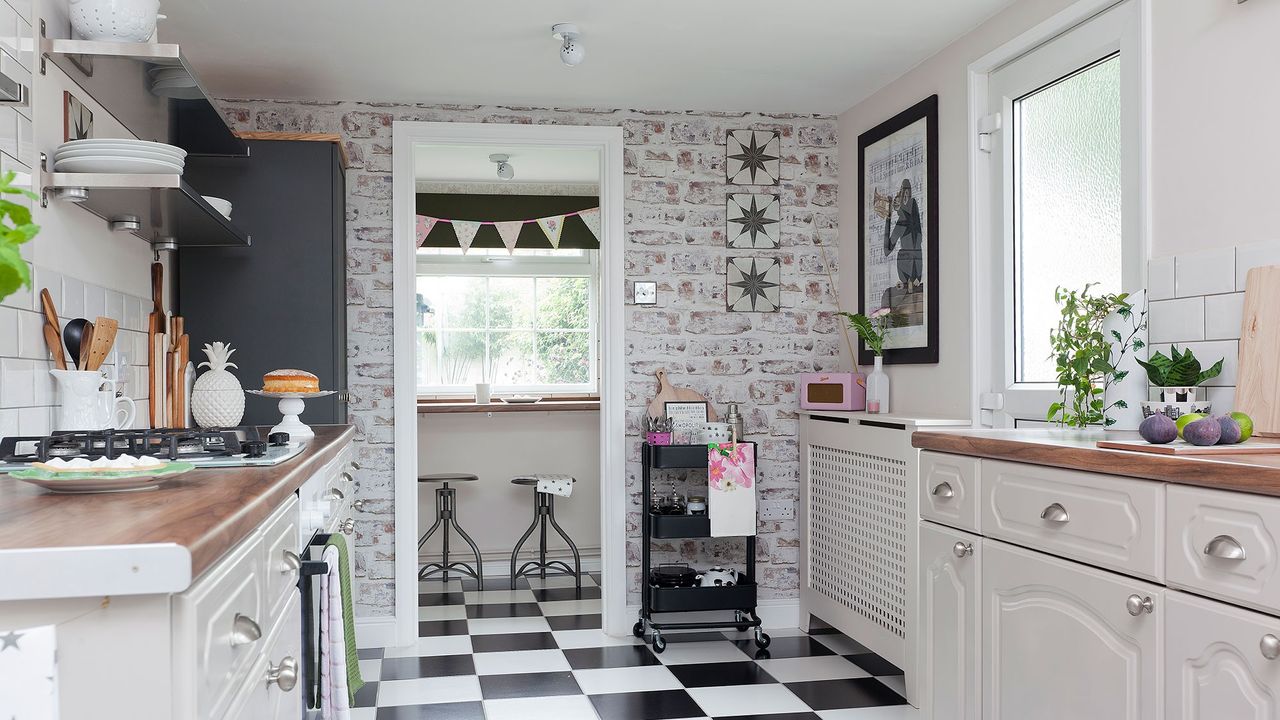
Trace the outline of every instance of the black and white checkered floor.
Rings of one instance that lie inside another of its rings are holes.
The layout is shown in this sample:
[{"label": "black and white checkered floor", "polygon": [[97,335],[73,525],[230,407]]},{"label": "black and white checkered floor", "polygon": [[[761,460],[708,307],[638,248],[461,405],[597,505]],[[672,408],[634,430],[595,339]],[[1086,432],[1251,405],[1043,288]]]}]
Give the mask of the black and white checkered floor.
[{"label": "black and white checkered floor", "polygon": [[913,720],[920,715],[902,699],[903,684],[900,671],[861,645],[840,634],[806,634],[798,630],[770,630],[773,641],[765,652],[757,649],[749,634],[710,632],[667,634],[668,648],[658,656],[634,637],[616,638],[601,633],[599,579],[584,577],[580,596],[570,578],[522,579],[512,592],[506,579],[488,579],[489,590],[474,593],[474,581],[427,581],[420,584],[420,638],[415,648],[361,650],[361,669],[367,684],[358,695],[352,720],[673,720],[682,719],[751,720]]}]

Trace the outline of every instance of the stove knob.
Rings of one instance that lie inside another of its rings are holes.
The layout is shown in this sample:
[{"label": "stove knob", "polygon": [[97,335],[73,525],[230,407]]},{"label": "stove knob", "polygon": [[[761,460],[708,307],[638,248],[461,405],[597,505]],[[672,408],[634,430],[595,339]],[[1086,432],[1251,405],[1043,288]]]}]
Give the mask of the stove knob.
[{"label": "stove knob", "polygon": [[288,444],[290,440],[290,435],[286,432],[276,432],[268,434],[268,440],[272,446],[284,446]]},{"label": "stove knob", "polygon": [[248,441],[241,444],[241,451],[249,458],[263,457],[266,452],[266,443],[259,441]]}]

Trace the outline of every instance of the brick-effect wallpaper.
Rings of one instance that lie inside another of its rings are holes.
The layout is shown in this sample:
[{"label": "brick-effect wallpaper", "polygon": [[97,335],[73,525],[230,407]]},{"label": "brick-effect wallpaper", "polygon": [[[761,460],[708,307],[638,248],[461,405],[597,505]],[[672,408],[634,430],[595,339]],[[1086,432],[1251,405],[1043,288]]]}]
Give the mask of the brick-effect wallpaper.
[{"label": "brick-effect wallpaper", "polygon": [[[397,105],[372,103],[226,100],[222,109],[235,129],[342,134],[350,159],[347,202],[350,405],[359,462],[357,497],[366,500],[366,511],[358,516],[355,549],[359,616],[389,615],[394,612],[392,302],[392,124],[395,120],[622,126],[625,136],[626,280],[656,280],[659,285],[659,305],[626,309],[627,486],[632,501],[627,520],[631,602],[638,602],[641,419],[656,388],[653,372],[666,367],[673,382],[702,391],[722,412],[727,402],[741,403],[749,436],[760,444],[757,499],[796,505],[798,482],[796,373],[837,368],[841,343],[832,293],[823,264],[824,247],[836,273],[837,213],[836,119],[830,116],[577,109],[553,110],[518,107]],[[780,250],[771,251],[732,250],[725,247],[725,193],[779,191],[783,208]],[[726,185],[723,166],[726,130],[744,128],[781,131],[782,185],[774,189]],[[775,314],[731,313],[725,310],[725,262],[730,255],[778,256],[782,262],[782,311]],[[789,521],[760,521],[758,555],[762,598],[792,598],[797,592],[798,541],[794,513]],[[659,549],[658,559],[680,556],[706,563],[739,559],[741,540],[708,541],[699,559],[695,542],[676,542]]]}]

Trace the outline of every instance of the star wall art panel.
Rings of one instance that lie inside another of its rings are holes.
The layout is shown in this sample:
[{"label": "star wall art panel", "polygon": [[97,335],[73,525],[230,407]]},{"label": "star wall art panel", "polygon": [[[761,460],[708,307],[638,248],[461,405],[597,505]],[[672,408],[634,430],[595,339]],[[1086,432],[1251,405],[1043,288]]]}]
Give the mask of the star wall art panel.
[{"label": "star wall art panel", "polygon": [[731,193],[727,197],[726,217],[727,221],[727,230],[726,234],[728,247],[744,249],[777,249],[780,245],[780,230],[781,224],[780,201],[778,195],[760,194]]},{"label": "star wall art panel", "polygon": [[779,258],[755,257],[729,257],[727,264],[726,278],[727,288],[727,310],[735,312],[777,312],[780,308],[780,285],[781,267]]},{"label": "star wall art panel", "polygon": [[730,130],[727,135],[726,150],[726,176],[728,184],[745,185],[778,185],[780,180],[780,135],[779,131]]}]

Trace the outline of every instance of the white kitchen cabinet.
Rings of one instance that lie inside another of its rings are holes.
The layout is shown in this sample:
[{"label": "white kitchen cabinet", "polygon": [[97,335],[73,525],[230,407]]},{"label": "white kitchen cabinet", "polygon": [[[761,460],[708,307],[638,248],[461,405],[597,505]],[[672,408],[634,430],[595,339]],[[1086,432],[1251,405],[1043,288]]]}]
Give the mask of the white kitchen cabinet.
[{"label": "white kitchen cabinet", "polygon": [[946,525],[975,532],[979,532],[979,460],[971,457],[932,452],[921,452],[920,457],[920,513],[923,518]]},{"label": "white kitchen cabinet", "polygon": [[1280,620],[1275,618],[1175,591],[1167,591],[1166,597],[1165,676],[1165,717],[1169,720],[1210,720],[1231,719],[1280,720]]},{"label": "white kitchen cabinet", "polygon": [[1163,587],[990,540],[983,540],[982,577],[983,603],[982,649],[984,718],[1011,720],[1159,720],[1161,702]]},{"label": "white kitchen cabinet", "polygon": [[920,705],[926,717],[942,720],[978,720],[981,716],[980,670],[981,566],[982,558],[981,537],[927,522],[921,524],[919,541],[920,557],[920,599],[919,640],[927,651],[921,653],[919,691]]}]

